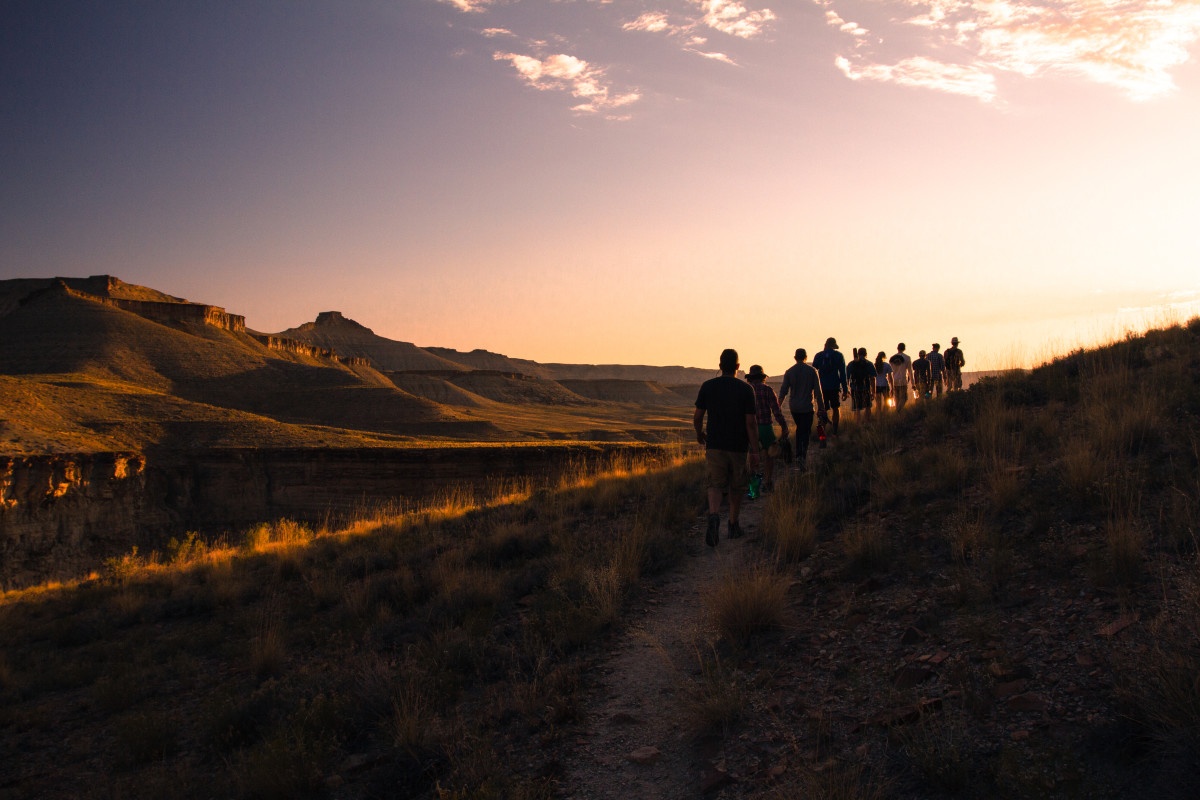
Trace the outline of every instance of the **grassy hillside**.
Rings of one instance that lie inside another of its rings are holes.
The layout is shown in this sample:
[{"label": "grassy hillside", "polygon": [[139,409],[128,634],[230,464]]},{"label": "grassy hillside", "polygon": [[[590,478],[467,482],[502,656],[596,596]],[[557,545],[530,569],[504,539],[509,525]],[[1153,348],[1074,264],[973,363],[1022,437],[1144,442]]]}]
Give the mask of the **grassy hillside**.
[{"label": "grassy hillside", "polygon": [[[1200,764],[1200,588],[1196,541],[1200,483],[1200,319],[1194,322],[1059,359],[1031,373],[980,382],[969,390],[869,422],[851,423],[805,474],[789,473],[764,501],[758,567],[732,576],[713,598],[685,703],[697,749],[721,756],[712,796],[780,798],[1195,798]],[[529,486],[497,488],[506,505],[454,498],[434,508],[379,514],[340,532],[314,532],[281,522],[219,545],[187,539],[149,561],[136,554],[111,562],[105,575],[81,585],[11,593],[0,601],[0,748],[20,755],[0,763],[0,787],[19,796],[468,797],[551,798],[557,751],[574,745],[589,655],[603,651],[630,598],[684,555],[683,532],[696,521],[702,490],[696,461],[652,473],[625,467],[613,478],[533,492]]]},{"label": "grassy hillside", "polygon": [[104,575],[80,584],[0,595],[0,749],[20,757],[0,759],[0,791],[25,796],[320,797],[430,796],[439,781],[489,785],[489,796],[520,797],[529,780],[511,773],[509,747],[537,747],[529,733],[568,721],[583,662],[579,657],[617,618],[626,595],[642,576],[666,569],[684,552],[677,531],[691,516],[698,487],[696,461],[673,460],[615,464],[599,477],[568,469],[553,486],[498,485],[490,499],[454,495],[425,508],[382,511],[340,531],[314,531],[282,521],[215,544],[187,538],[149,559],[135,553],[111,561]]}]

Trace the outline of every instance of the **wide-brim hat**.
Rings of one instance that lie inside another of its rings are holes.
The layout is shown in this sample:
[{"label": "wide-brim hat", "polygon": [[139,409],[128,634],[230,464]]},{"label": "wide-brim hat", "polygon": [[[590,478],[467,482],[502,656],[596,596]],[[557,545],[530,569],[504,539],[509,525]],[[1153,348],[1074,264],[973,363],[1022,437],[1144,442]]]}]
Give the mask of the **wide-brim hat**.
[{"label": "wide-brim hat", "polygon": [[746,380],[764,380],[767,376],[761,366],[756,364],[751,366],[749,370],[746,374]]},{"label": "wide-brim hat", "polygon": [[952,345],[956,345],[959,344],[959,340],[960,341],[958,337],[952,337],[951,342]]},{"label": "wide-brim hat", "polygon": [[826,340],[825,347],[828,348],[839,349],[835,337],[830,337]]}]

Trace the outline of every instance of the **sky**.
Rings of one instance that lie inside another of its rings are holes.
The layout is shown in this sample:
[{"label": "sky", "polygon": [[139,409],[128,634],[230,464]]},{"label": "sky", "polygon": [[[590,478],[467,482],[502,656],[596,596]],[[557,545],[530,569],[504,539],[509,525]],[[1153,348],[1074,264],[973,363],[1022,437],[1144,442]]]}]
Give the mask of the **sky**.
[{"label": "sky", "polygon": [[1073,347],[1200,313],[1200,0],[283,0],[0,1],[0,278],[107,275],[244,315],[252,329],[275,333],[335,309],[391,339],[552,362],[712,366],[726,346],[778,376],[799,346],[814,354],[829,336],[873,355],[906,341],[910,354],[959,336],[970,370],[1033,365]]}]

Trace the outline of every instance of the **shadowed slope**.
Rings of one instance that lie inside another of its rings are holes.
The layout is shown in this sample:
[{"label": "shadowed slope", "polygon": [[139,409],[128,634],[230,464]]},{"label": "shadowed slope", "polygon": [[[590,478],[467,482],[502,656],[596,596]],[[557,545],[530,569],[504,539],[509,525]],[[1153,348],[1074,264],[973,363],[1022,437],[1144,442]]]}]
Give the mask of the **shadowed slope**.
[{"label": "shadowed slope", "polygon": [[652,405],[681,405],[689,403],[681,395],[654,381],[638,380],[604,379],[591,380],[566,379],[558,381],[562,385],[580,396],[603,401]]}]

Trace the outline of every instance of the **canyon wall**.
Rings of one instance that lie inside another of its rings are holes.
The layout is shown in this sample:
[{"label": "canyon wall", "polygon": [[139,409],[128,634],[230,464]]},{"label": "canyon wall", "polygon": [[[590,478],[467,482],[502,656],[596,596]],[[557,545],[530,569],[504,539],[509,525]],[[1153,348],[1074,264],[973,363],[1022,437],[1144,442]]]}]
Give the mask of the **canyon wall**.
[{"label": "canyon wall", "polygon": [[143,554],[163,549],[170,538],[194,530],[209,534],[228,532],[235,536],[256,523],[286,517],[311,523],[336,522],[385,502],[423,500],[454,486],[481,488],[504,478],[545,478],[587,462],[601,463],[616,454],[653,451],[654,445],[615,443],[584,443],[576,445],[533,445],[355,449],[235,449],[180,453],[101,453],[0,458],[0,588],[18,588],[49,580],[75,578],[101,568],[106,559],[126,554],[136,545]]}]

